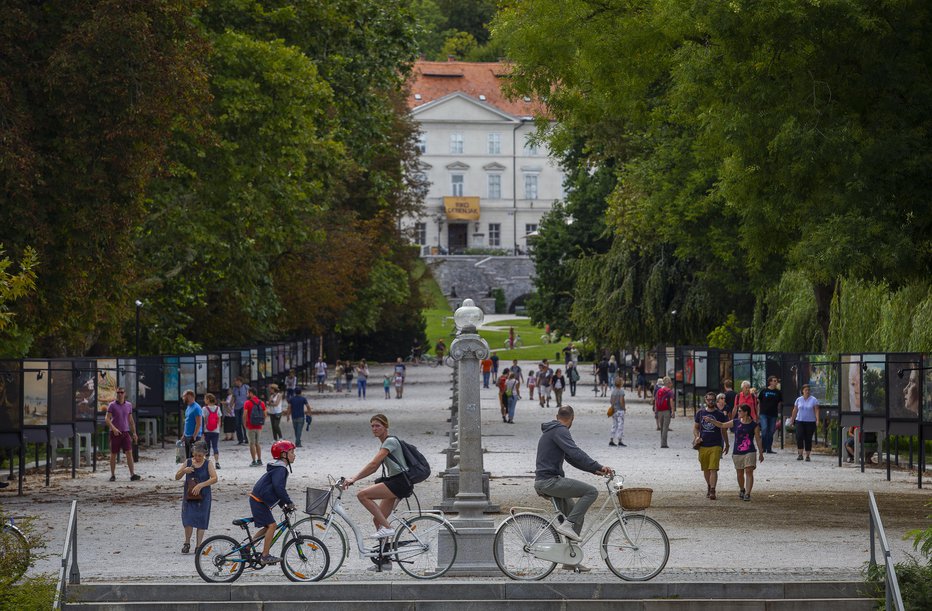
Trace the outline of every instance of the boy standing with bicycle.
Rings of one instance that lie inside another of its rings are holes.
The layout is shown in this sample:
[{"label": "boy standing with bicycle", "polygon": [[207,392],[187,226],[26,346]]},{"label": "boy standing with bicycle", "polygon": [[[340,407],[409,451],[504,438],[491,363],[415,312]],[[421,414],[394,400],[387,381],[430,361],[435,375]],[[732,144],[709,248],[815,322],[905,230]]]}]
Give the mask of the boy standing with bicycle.
[{"label": "boy standing with bicycle", "polygon": [[263,536],[263,547],[261,561],[264,565],[279,563],[280,559],[269,554],[276,531],[276,522],[272,514],[271,508],[278,504],[287,512],[294,511],[294,505],[287,491],[287,480],[296,456],[295,444],[287,440],[280,440],[272,445],[271,452],[274,460],[267,465],[267,472],[256,482],[251,493],[249,502],[255,526],[260,529],[256,532],[256,539]]}]

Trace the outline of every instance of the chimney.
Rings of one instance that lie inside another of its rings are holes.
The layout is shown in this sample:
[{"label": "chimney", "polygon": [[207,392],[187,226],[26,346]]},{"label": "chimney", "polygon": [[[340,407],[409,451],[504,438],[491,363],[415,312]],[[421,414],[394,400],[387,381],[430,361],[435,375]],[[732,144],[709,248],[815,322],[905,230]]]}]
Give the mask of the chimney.
[{"label": "chimney", "polygon": [[450,62],[455,62],[456,60],[456,56],[451,54],[447,56],[447,61]]}]

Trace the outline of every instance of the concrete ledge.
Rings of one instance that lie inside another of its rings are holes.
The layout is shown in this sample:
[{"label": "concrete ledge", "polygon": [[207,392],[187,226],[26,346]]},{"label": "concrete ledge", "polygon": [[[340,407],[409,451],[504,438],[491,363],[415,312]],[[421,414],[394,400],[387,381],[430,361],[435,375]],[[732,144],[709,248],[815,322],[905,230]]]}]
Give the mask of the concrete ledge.
[{"label": "concrete ledge", "polygon": [[[551,600],[465,601],[448,599],[425,601],[393,601],[371,600],[335,601],[309,601],[302,604],[301,609],[337,611],[355,611],[362,608],[384,611],[485,611],[501,610],[532,611],[681,611],[687,610],[708,611],[810,611],[815,607],[812,599],[759,600],[747,601],[695,599],[651,600],[587,600],[571,599]],[[220,611],[294,611],[294,601],[246,602],[233,603],[217,601],[196,603],[154,603],[92,602],[69,606],[91,611]],[[868,611],[876,608],[877,600],[859,598],[855,599],[820,599],[816,608],[820,611]]]},{"label": "concrete ledge", "polygon": [[127,603],[157,601],[161,603],[250,603],[266,601],[314,603],[320,601],[416,601],[420,602],[460,600],[463,605],[473,602],[487,605],[488,601],[615,601],[719,601],[749,602],[757,605],[758,601],[847,599],[870,600],[862,597],[863,583],[855,581],[795,582],[647,582],[581,582],[448,581],[426,582],[413,580],[405,581],[365,582],[323,582],[303,584],[281,581],[226,584],[183,583],[91,584],[69,588],[69,597],[80,602]]}]

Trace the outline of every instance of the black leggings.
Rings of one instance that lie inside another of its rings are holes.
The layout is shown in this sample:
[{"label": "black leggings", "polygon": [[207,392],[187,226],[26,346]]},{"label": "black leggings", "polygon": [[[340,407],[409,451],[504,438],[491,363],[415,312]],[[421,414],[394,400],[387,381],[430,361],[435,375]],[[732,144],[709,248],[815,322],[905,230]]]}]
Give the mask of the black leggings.
[{"label": "black leggings", "polygon": [[796,431],[797,449],[805,449],[806,452],[811,452],[812,446],[812,441],[816,428],[816,423],[808,421],[798,421],[797,419],[796,424],[797,429]]}]

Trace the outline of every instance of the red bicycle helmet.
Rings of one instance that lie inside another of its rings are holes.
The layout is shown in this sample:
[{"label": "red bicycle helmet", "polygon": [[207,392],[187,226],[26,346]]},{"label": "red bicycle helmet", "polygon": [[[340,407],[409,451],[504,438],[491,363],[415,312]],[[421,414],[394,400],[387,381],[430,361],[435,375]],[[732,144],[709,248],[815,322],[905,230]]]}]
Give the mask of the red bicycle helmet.
[{"label": "red bicycle helmet", "polygon": [[286,440],[280,440],[271,445],[271,452],[273,459],[277,460],[281,459],[283,455],[296,448],[295,444],[293,442]]}]

